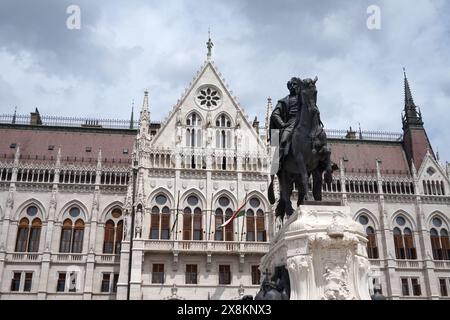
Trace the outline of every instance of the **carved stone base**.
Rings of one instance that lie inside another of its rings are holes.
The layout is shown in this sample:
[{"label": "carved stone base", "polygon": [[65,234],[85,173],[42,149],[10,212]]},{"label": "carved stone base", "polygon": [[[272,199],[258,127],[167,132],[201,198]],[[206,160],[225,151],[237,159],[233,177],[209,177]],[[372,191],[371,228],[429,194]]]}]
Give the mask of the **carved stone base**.
[{"label": "carved stone base", "polygon": [[368,273],[369,269],[366,246],[367,240],[363,227],[352,219],[349,206],[340,206],[302,205],[297,210],[282,227],[275,236],[268,253],[262,258],[260,267],[262,271],[268,270],[273,273],[276,267],[285,266],[289,272],[290,284],[290,300],[350,300],[355,299],[370,300]]}]

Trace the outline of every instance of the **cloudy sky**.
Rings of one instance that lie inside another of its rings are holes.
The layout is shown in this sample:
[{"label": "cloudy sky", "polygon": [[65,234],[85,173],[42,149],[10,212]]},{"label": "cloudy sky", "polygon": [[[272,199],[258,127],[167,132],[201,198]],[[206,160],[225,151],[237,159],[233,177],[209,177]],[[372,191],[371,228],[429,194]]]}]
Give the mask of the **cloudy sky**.
[{"label": "cloudy sky", "polygon": [[[0,0],[0,114],[13,112],[16,105],[20,114],[27,114],[36,107],[45,115],[56,115],[129,119],[132,99],[136,100],[136,108],[140,109],[144,89],[149,88],[152,120],[162,120],[179,98],[206,58],[206,44],[210,27],[214,45],[212,58],[249,116],[264,119],[267,96],[278,99],[288,94],[284,83],[292,76],[311,77],[318,76],[318,102],[326,128],[338,129],[357,128],[360,122],[362,130],[380,130],[401,132],[401,113],[403,106],[403,78],[402,67],[406,67],[415,102],[421,107],[425,125],[435,151],[439,151],[442,160],[450,160],[448,141],[450,134],[450,3],[444,0],[388,1],[312,1],[286,0],[282,1],[230,0],[151,1],[137,0],[122,1],[46,0]],[[70,30],[66,27],[67,7],[73,3],[81,8],[81,30]],[[372,4],[379,6],[381,13],[381,30],[367,29],[367,7]]]}]

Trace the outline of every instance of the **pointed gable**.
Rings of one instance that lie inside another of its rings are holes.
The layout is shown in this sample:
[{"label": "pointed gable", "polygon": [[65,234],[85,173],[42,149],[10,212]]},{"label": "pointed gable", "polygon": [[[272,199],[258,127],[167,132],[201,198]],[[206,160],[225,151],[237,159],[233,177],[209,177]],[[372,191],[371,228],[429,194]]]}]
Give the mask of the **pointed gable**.
[{"label": "pointed gable", "polygon": [[[241,151],[255,152],[264,150],[264,144],[248,120],[246,114],[228,88],[212,61],[206,61],[194,79],[161,126],[160,130],[153,140],[152,145],[156,147],[175,147],[178,141],[180,147],[193,146],[189,141],[192,128],[195,132],[195,146],[206,147],[208,139],[207,130],[208,126],[212,128],[214,132],[213,137],[209,137],[212,148],[219,148],[222,138],[217,130],[223,125],[228,129],[226,139],[231,141],[226,147],[234,149],[237,142],[237,136],[241,137]],[[192,120],[193,113],[195,118],[195,129]]]},{"label": "pointed gable", "polygon": [[424,157],[420,167],[417,174],[418,179],[422,188],[423,194],[428,195],[445,195],[450,193],[450,181],[445,171],[428,150]]}]

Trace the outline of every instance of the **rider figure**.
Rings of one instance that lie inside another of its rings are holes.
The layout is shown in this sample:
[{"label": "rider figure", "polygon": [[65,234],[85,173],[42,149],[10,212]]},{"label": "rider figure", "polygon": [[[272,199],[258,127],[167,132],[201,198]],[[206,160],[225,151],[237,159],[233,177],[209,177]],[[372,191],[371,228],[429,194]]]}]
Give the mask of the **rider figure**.
[{"label": "rider figure", "polygon": [[282,163],[284,158],[288,155],[293,130],[296,124],[297,117],[301,107],[301,103],[299,93],[301,82],[299,78],[292,77],[287,83],[287,87],[289,91],[289,95],[279,101],[272,113],[270,120],[270,129],[278,129],[281,131],[280,138],[280,164]]}]

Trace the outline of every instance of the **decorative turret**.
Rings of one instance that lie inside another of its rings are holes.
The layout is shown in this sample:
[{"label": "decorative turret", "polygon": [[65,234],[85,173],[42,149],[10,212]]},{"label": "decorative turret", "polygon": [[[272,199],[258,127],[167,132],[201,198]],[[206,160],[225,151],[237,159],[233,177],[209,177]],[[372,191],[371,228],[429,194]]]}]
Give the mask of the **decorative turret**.
[{"label": "decorative turret", "polygon": [[403,131],[403,142],[405,154],[411,170],[413,161],[415,168],[420,168],[420,167],[428,149],[433,158],[435,156],[423,125],[422,116],[414,102],[408,80],[406,74],[405,69],[403,69],[404,73],[404,95],[405,99],[404,104],[404,110],[402,115]]},{"label": "decorative turret", "polygon": [[148,92],[147,89],[144,93],[144,97],[142,109],[140,114],[139,127],[139,137],[148,137],[149,131],[149,126],[150,116],[148,98]]},{"label": "decorative turret", "polygon": [[129,128],[132,129],[133,129],[134,123],[134,98],[132,102],[132,107],[130,120],[130,124]]}]

